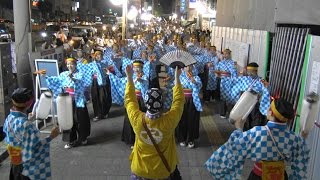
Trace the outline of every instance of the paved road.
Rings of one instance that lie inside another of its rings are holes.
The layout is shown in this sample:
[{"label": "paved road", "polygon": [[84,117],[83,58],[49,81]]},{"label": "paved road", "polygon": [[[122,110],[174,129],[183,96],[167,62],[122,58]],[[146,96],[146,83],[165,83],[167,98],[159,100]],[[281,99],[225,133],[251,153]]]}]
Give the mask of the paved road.
[{"label": "paved road", "polygon": [[[130,173],[130,166],[128,158],[131,151],[130,147],[126,145],[120,140],[122,128],[124,111],[122,107],[112,107],[108,118],[97,122],[92,122],[92,132],[88,141],[88,145],[67,150],[63,148],[65,144],[59,137],[54,140],[51,145],[51,159],[53,180],[128,180]],[[184,180],[206,180],[211,179],[209,174],[203,167],[204,162],[209,158],[213,150],[225,142],[232,131],[234,127],[226,120],[221,118],[214,113],[218,106],[213,102],[208,105],[204,105],[204,110],[201,114],[200,138],[196,143],[196,149],[191,149],[178,147],[178,151],[180,159],[180,163],[178,167]],[[0,180],[8,179],[10,167],[8,161],[5,161],[0,168]],[[246,178],[251,167],[252,163],[247,163],[243,175]],[[3,151],[4,146],[0,144],[0,152]],[[90,105],[88,110],[92,112]]]}]

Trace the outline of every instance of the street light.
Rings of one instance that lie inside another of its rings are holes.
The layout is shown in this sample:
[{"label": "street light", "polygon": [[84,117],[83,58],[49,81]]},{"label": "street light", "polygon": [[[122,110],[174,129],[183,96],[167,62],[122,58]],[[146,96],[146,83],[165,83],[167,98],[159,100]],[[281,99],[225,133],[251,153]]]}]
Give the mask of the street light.
[{"label": "street light", "polygon": [[127,16],[127,17],[129,20],[133,20],[137,17],[138,13],[138,11],[135,7],[131,7],[131,8],[128,13]]},{"label": "street light", "polygon": [[202,2],[198,1],[197,2],[197,7],[196,5],[197,13],[197,23],[196,27],[200,29],[202,29],[202,14],[206,12],[207,9],[206,8]]},{"label": "street light", "polygon": [[110,0],[111,3],[117,6],[122,5],[122,40],[125,40],[126,30],[126,24],[127,10],[127,6],[128,0]]}]

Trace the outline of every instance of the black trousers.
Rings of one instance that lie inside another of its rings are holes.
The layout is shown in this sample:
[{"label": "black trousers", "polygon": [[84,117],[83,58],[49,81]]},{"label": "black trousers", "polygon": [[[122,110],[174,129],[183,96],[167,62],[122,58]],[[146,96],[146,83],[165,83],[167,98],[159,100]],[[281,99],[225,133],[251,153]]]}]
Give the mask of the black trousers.
[{"label": "black trousers", "polygon": [[90,120],[87,108],[86,105],[84,108],[76,107],[74,103],[73,108],[73,126],[71,130],[67,130],[63,131],[62,140],[66,142],[81,142],[87,139],[87,138],[90,134],[91,127]]},{"label": "black trousers", "polygon": [[[127,110],[126,113],[124,117],[124,120],[122,133],[121,140],[127,144],[129,145],[133,145],[135,142],[135,134],[132,127],[128,117]],[[146,112],[146,108],[145,106],[142,98],[138,98],[139,108],[142,112]]]},{"label": "black trousers", "polygon": [[243,130],[246,131],[256,126],[263,126],[267,124],[267,120],[266,116],[262,115],[259,109],[260,103],[257,103],[254,108],[248,116],[246,122],[245,122]]},{"label": "black trousers", "polygon": [[30,180],[30,178],[26,176],[22,175],[23,167],[23,165],[21,164],[19,165],[11,165],[10,174],[9,179],[12,180]]},{"label": "black trousers", "polygon": [[6,135],[3,131],[3,126],[0,126],[0,142],[4,139]]},{"label": "black trousers", "polygon": [[97,80],[98,79],[94,79],[92,84],[91,91],[92,100],[94,112],[94,116],[97,117],[102,118],[108,114],[110,110],[112,103],[111,95],[111,91],[109,91],[110,87],[110,86],[105,85],[103,86],[99,86]]},{"label": "black trousers", "polygon": [[204,90],[203,93],[203,100],[206,101],[210,101],[212,99],[216,100],[220,100],[220,90],[216,89],[217,90]]},{"label": "black trousers", "polygon": [[194,142],[194,140],[199,138],[199,128],[200,116],[200,112],[196,110],[195,106],[194,105],[192,97],[190,98],[186,98],[186,101],[184,105],[184,108],[182,116],[176,129],[176,135],[178,142]]}]

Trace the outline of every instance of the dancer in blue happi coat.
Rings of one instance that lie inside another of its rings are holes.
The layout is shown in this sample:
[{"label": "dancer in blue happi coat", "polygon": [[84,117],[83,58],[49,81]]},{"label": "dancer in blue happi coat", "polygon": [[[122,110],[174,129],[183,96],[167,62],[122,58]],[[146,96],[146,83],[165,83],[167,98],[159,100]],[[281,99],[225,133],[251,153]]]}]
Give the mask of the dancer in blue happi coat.
[{"label": "dancer in blue happi coat", "polygon": [[[66,150],[67,149],[74,147],[78,145],[87,145],[87,138],[90,134],[91,125],[90,124],[90,120],[88,112],[86,105],[86,100],[84,94],[85,88],[88,87],[87,82],[91,82],[87,78],[83,73],[83,71],[78,69],[76,65],[76,60],[73,58],[68,58],[66,59],[68,71],[63,72],[57,77],[53,76],[49,77],[46,76],[46,81],[49,89],[54,93],[55,99],[60,93],[65,92],[69,93],[71,95],[73,102],[73,125],[72,129],[63,131],[62,140],[68,142],[65,146]],[[40,73],[45,73],[44,71]]]},{"label": "dancer in blue happi coat", "polygon": [[7,145],[7,149],[10,159],[11,166],[9,180],[46,180],[51,178],[50,153],[50,143],[54,138],[58,136],[59,132],[59,128],[57,127],[53,128],[50,135],[44,138],[41,138],[40,132],[34,123],[28,119],[27,111],[33,103],[33,96],[31,90],[24,88],[17,88],[12,94],[11,98],[13,105],[12,110],[11,108],[10,113],[5,120],[3,129],[6,137],[4,141]]},{"label": "dancer in blue happi coat", "polygon": [[[148,89],[148,83],[147,76],[143,75],[143,62],[140,60],[135,60],[133,63],[133,68],[134,72],[133,77],[136,90],[136,96],[137,96],[141,111],[145,111],[145,108],[143,99],[145,96],[145,94]],[[119,105],[123,105],[124,101],[125,87],[127,82],[127,78],[126,77],[120,78],[112,74],[110,74],[110,78],[112,94],[113,94],[115,98],[113,102]],[[124,120],[124,122],[122,134],[122,141],[131,146],[135,143],[134,142],[135,136],[129,121],[126,113]]]},{"label": "dancer in blue happi coat", "polygon": [[[249,159],[255,162],[253,170],[249,176],[248,180],[275,179],[295,179],[299,180],[303,179],[307,179],[307,169],[309,158],[309,150],[304,139],[308,134],[301,133],[301,136],[296,134],[288,129],[287,125],[289,120],[294,119],[294,112],[292,104],[282,99],[276,99],[271,104],[267,117],[269,121],[266,126],[257,126],[245,132],[242,131],[244,121],[240,119],[236,120],[235,127],[237,128],[230,136],[227,142],[214,152],[205,164],[206,169],[210,172],[214,179],[224,179],[228,180],[241,179],[241,173],[246,159]],[[285,170],[287,165],[291,167],[288,176]]]},{"label": "dancer in blue happi coat", "polygon": [[[86,73],[86,67],[85,67],[89,62],[90,61],[85,58],[86,54],[82,49],[77,49],[76,54],[76,58],[75,58],[77,61],[77,67],[78,69],[82,69],[85,71],[82,73]],[[86,100],[87,101],[89,101],[91,97],[90,93],[90,89],[91,83],[89,82],[88,84],[89,86],[85,88],[85,92],[84,92]]]},{"label": "dancer in blue happi coat", "polygon": [[185,67],[184,70],[180,76],[180,80],[182,85],[184,89],[184,94],[186,99],[185,101],[184,110],[181,119],[177,128],[176,129],[176,135],[177,139],[181,146],[188,146],[190,149],[195,147],[194,141],[199,138],[199,132],[200,114],[201,110],[202,112],[202,107],[199,95],[202,85],[200,78],[192,73],[193,66],[191,65]]},{"label": "dancer in blue happi coat", "polygon": [[257,101],[258,101],[254,108],[249,115],[245,124],[244,129],[245,130],[251,129],[255,126],[259,126],[267,124],[266,123],[266,118],[267,112],[270,106],[270,95],[268,90],[265,86],[263,81],[258,75],[258,64],[254,62],[247,64],[246,72],[246,76],[240,76],[236,78],[233,80],[234,82],[232,86],[231,94],[234,105],[239,99],[241,94],[245,91],[249,90],[249,88],[253,90],[255,92],[259,94]]},{"label": "dancer in blue happi coat", "polygon": [[[118,57],[119,58],[114,58],[115,53],[113,51],[111,48],[107,48],[103,56],[102,63],[105,64],[110,72],[111,73],[119,77],[121,77],[123,76],[121,72],[122,58]],[[115,44],[115,50],[117,46]],[[120,66],[118,65],[121,64]]]},{"label": "dancer in blue happi coat", "polygon": [[231,89],[232,87],[232,78],[237,77],[237,70],[235,67],[235,63],[231,58],[231,50],[227,49],[226,48],[223,52],[223,59],[219,62],[215,71],[217,78],[217,85],[220,90],[220,98],[222,102],[222,107],[220,113],[221,118],[226,118],[227,112],[230,107],[229,107],[232,103]]},{"label": "dancer in blue happi coat", "polygon": [[92,104],[93,104],[94,116],[93,121],[97,121],[106,118],[110,110],[112,104],[111,91],[109,78],[106,72],[107,65],[101,62],[102,58],[102,52],[100,51],[96,51],[93,56],[93,62],[92,62],[88,65],[89,69],[87,70],[86,75],[90,77],[87,78],[92,78],[91,88]]},{"label": "dancer in blue happi coat", "polygon": [[177,47],[173,45],[170,39],[167,39],[165,42],[164,47],[165,53],[166,53],[177,50]]},{"label": "dancer in blue happi coat", "polygon": [[159,63],[156,58],[156,56],[152,51],[148,51],[148,61],[145,63],[144,68],[145,75],[148,77],[149,83],[149,88],[160,88],[159,79],[157,71],[157,67],[159,64]]},{"label": "dancer in blue happi coat", "polygon": [[113,65],[113,67],[114,71],[118,73],[119,72],[121,73],[121,77],[123,76],[121,72],[122,66],[122,60],[123,54],[120,49],[119,45],[116,43],[114,43],[112,47],[112,51],[111,60],[110,58],[108,62],[111,64],[107,64],[110,66]]},{"label": "dancer in blue happi coat", "polygon": [[211,46],[207,52],[207,56],[206,69],[205,69],[207,81],[206,82],[206,87],[204,84],[203,93],[203,98],[205,102],[207,101],[208,103],[211,99],[217,100],[219,95],[218,96],[217,89],[217,78],[215,72],[219,62],[219,60],[216,55],[216,48],[215,46]]}]

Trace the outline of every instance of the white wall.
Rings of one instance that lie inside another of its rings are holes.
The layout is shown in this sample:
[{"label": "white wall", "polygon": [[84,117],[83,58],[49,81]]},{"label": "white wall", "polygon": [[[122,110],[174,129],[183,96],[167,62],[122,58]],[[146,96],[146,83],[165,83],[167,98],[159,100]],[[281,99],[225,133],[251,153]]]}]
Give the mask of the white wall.
[{"label": "white wall", "polygon": [[320,5],[320,1],[318,0],[276,0],[276,8],[277,6],[275,13],[275,22],[278,23],[303,24],[320,25],[320,10],[319,12]]},{"label": "white wall", "polygon": [[[220,50],[221,42],[223,38],[222,49],[226,48],[230,48],[232,52],[233,60],[238,62],[240,66],[238,70],[242,71],[244,67],[243,65],[249,58],[249,62],[255,62],[259,64],[259,71],[258,69],[259,76],[264,77],[265,71],[264,73],[267,56],[266,58],[267,44],[267,31],[235,28],[215,26],[212,28],[211,43],[217,47],[217,50]],[[248,54],[242,54],[243,50],[248,47],[250,45],[250,50]]]},{"label": "white wall", "polygon": [[273,32],[276,23],[289,24],[301,24],[320,25],[320,13],[319,9],[320,5],[320,0],[218,0],[217,5],[217,25],[220,26],[248,29],[264,30],[268,31]]},{"label": "white wall", "polygon": [[273,31],[274,27],[275,27],[274,22],[275,1],[263,0],[218,0],[217,3],[217,18],[216,16],[218,26],[233,27],[237,28],[250,29]]}]

